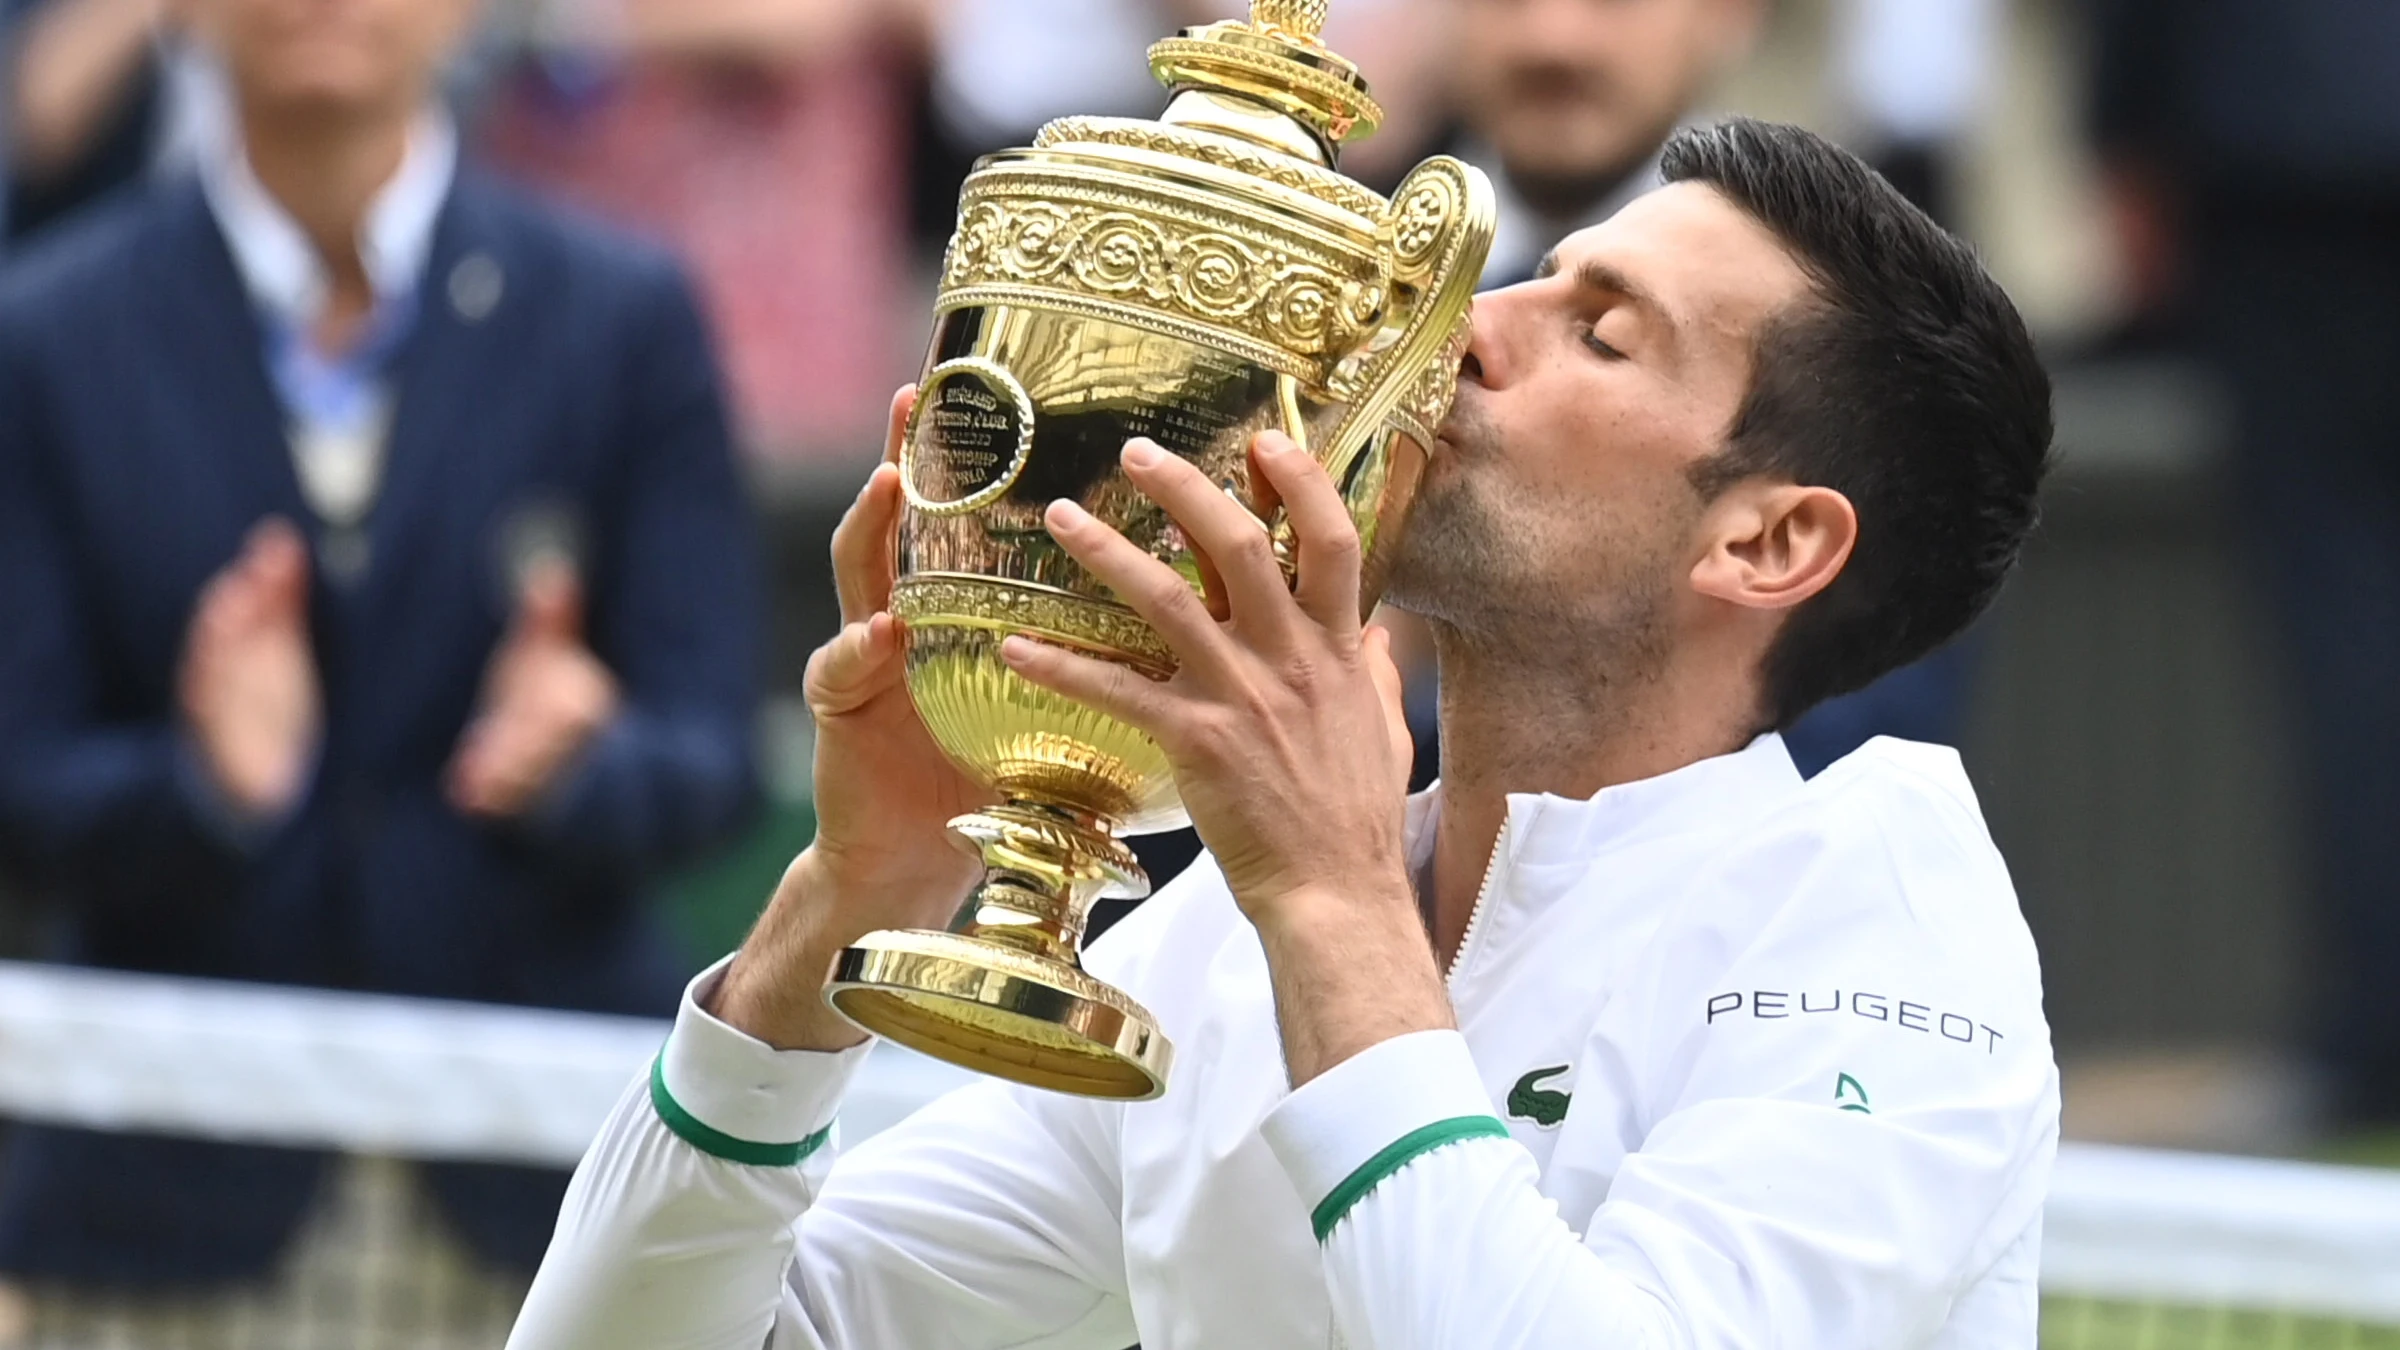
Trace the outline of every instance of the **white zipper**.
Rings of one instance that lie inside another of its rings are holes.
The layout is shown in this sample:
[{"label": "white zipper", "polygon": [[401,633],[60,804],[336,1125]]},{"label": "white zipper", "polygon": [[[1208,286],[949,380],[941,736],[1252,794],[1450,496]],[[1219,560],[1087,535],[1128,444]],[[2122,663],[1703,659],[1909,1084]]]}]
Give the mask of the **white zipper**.
[{"label": "white zipper", "polygon": [[1454,952],[1445,976],[1446,985],[1455,980],[1478,930],[1488,898],[1500,873],[1509,843],[1513,817],[1512,813],[1505,817],[1495,840],[1486,870],[1458,946]]}]

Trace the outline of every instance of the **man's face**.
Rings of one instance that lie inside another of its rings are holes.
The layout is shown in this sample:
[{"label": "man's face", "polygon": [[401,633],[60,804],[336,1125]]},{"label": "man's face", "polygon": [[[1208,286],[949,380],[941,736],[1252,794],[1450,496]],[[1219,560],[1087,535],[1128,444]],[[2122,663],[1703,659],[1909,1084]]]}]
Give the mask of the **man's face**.
[{"label": "man's face", "polygon": [[1568,237],[1540,278],[1478,297],[1455,408],[1434,451],[1389,589],[1395,605],[1506,646],[1591,641],[1658,656],[1672,643],[1678,615],[1694,601],[1688,575],[1710,544],[1708,519],[1691,470],[1722,448],[1749,386],[1754,345],[1764,326],[1810,295],[1802,268],[1767,229],[1709,186],[1677,183],[1639,198],[1606,223]]},{"label": "man's face", "polygon": [[1760,14],[1759,0],[1459,0],[1458,49],[1462,103],[1468,123],[1497,150],[1513,182],[1546,209],[1569,209],[1644,163],[1691,108],[1709,79],[1747,47]]},{"label": "man's face", "polygon": [[475,0],[181,0],[181,11],[201,39],[220,56],[246,104],[328,115],[385,111],[414,105],[424,99],[443,61],[463,37],[476,7]]}]

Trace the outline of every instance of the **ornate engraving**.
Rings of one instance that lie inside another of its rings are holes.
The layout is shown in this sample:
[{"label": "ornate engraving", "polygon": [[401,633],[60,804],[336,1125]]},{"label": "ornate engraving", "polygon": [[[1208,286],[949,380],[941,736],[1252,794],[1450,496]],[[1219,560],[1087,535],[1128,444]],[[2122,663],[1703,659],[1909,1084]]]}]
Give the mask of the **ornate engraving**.
[{"label": "ornate engraving", "polygon": [[[1339,382],[1354,388],[1347,413],[1327,441],[1343,454],[1364,446],[1372,429],[1388,423],[1410,433],[1428,448],[1450,406],[1475,283],[1491,233],[1494,210],[1489,191],[1466,165],[1445,156],[1421,163],[1401,185],[1392,224],[1395,253],[1402,255],[1397,274],[1414,284],[1421,277],[1432,288],[1417,295],[1393,340],[1367,359],[1341,370]],[[1412,269],[1406,258],[1412,248],[1420,261]],[[1328,465],[1339,475],[1347,465]]]},{"label": "ornate engraving", "polygon": [[1088,143],[1180,156],[1289,188],[1371,221],[1383,218],[1390,209],[1384,198],[1358,182],[1302,160],[1258,150],[1223,137],[1152,122],[1091,116],[1073,116],[1055,120],[1042,128],[1035,141],[1037,149]]},{"label": "ornate engraving", "polygon": [[1391,420],[1394,425],[1430,449],[1454,402],[1459,366],[1472,336],[1471,320],[1461,318],[1440,357],[1426,366],[1408,388]]},{"label": "ornate engraving", "polygon": [[1044,288],[1123,306],[1117,313],[1141,323],[1155,316],[1202,325],[1213,332],[1228,331],[1292,358],[1338,359],[1359,345],[1380,319],[1388,294],[1385,265],[1374,251],[1345,254],[1296,230],[1198,209],[1172,189],[1146,190],[1083,179],[1067,182],[1009,167],[982,170],[973,180],[944,265],[942,303],[954,306],[958,292],[1004,286]]},{"label": "ornate engraving", "polygon": [[1179,319],[1161,312],[1157,306],[1123,302],[1035,285],[984,285],[943,292],[936,306],[936,314],[983,306],[1014,306],[1043,309],[1127,325],[1206,348],[1218,349],[1271,371],[1292,377],[1313,388],[1325,374],[1322,362],[1302,359],[1271,343],[1255,340],[1220,327]]},{"label": "ornate engraving", "polygon": [[1011,372],[990,360],[968,357],[943,363],[927,374],[908,419],[901,467],[904,491],[913,509],[935,515],[967,514],[1000,499],[1023,473],[1032,449],[1036,413],[1029,395]]},{"label": "ornate engraving", "polygon": [[1447,180],[1437,176],[1428,176],[1408,191],[1393,214],[1393,241],[1398,260],[1405,271],[1412,274],[1421,270],[1429,261],[1455,211],[1455,190]]},{"label": "ornate engraving", "polygon": [[1146,621],[1124,608],[1063,592],[990,578],[946,573],[920,573],[900,579],[894,586],[890,611],[906,625],[960,625],[1020,632],[1113,656],[1163,679],[1178,667],[1172,650]]},{"label": "ornate engraving", "polygon": [[1250,0],[1250,22],[1253,27],[1269,31],[1275,31],[1312,44],[1317,42],[1325,24],[1328,12],[1328,0]]},{"label": "ornate engraving", "polygon": [[1254,96],[1266,96],[1279,107],[1310,122],[1335,144],[1368,133],[1381,124],[1384,115],[1379,104],[1365,92],[1363,83],[1296,61],[1276,52],[1202,37],[1169,38],[1154,44],[1148,52],[1153,72],[1171,87],[1192,84],[1237,88]]}]

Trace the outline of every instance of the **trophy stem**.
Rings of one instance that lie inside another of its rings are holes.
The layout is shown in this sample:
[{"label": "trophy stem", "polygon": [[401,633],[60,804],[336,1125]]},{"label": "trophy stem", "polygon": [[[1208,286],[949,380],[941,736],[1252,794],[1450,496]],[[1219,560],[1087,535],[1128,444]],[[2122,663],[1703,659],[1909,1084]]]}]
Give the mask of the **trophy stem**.
[{"label": "trophy stem", "polygon": [[1104,895],[1143,896],[1149,884],[1132,852],[1095,813],[1020,795],[950,822],[954,834],[983,857],[987,875],[963,911],[965,922],[950,932],[881,932],[866,934],[837,958],[825,994],[833,1008],[868,1031],[954,1064],[1040,1087],[1095,1097],[1142,1101],[1163,1093],[1172,1050],[1153,1017],[1130,997],[1084,972],[1077,955],[1091,903]]},{"label": "trophy stem", "polygon": [[1020,797],[951,821],[952,830],[982,855],[987,875],[971,902],[966,935],[1075,965],[1092,902],[1105,895],[1136,897],[1148,894],[1149,883],[1130,847],[1112,835],[1098,816],[1072,808]]}]

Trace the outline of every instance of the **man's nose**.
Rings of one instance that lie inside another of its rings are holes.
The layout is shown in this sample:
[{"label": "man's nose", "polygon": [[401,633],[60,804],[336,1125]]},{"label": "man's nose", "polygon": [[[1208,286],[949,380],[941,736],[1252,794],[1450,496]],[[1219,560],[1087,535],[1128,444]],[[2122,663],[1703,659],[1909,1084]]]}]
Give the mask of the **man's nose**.
[{"label": "man's nose", "polygon": [[1475,299],[1470,314],[1470,339],[1460,365],[1459,379],[1487,388],[1498,388],[1508,381],[1511,362],[1506,349],[1505,335],[1509,330],[1509,317],[1517,307],[1519,286],[1481,293]]}]

